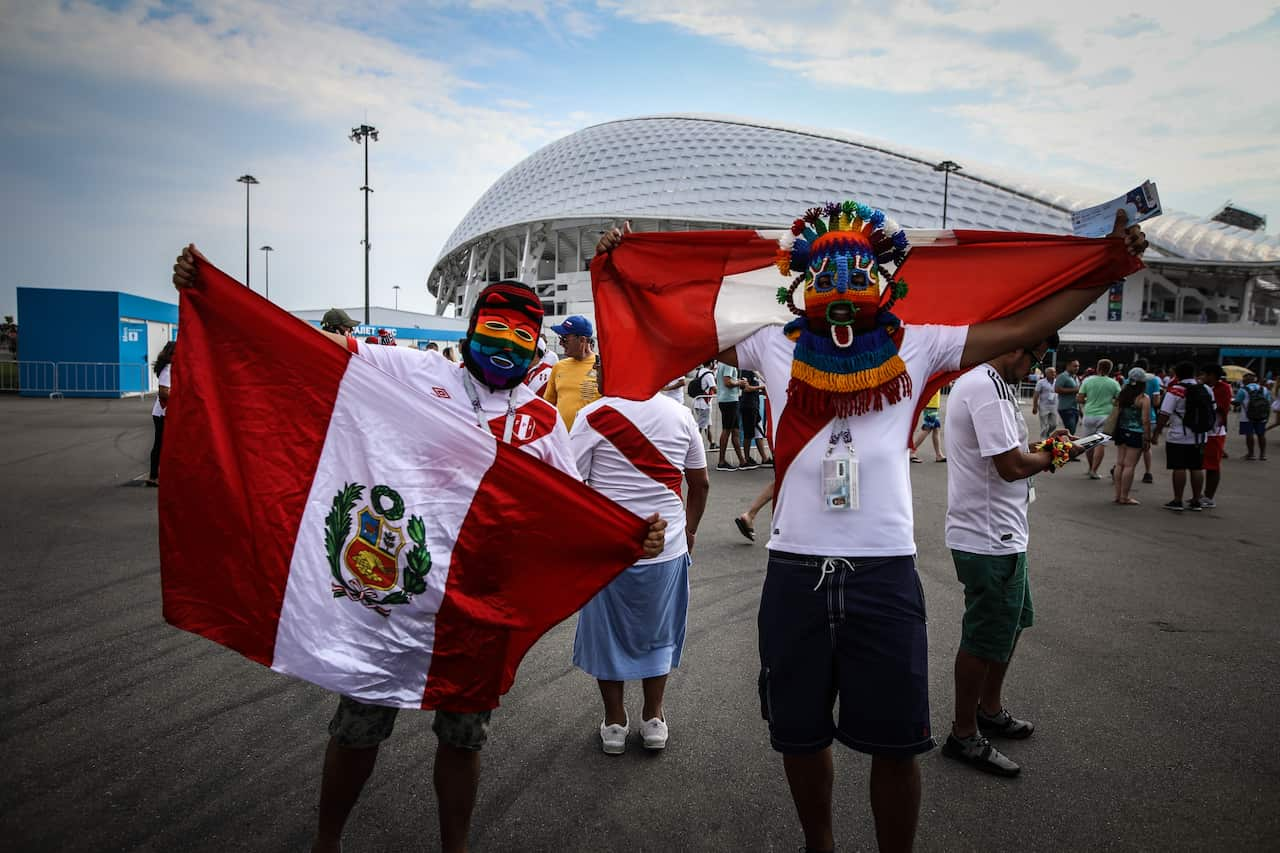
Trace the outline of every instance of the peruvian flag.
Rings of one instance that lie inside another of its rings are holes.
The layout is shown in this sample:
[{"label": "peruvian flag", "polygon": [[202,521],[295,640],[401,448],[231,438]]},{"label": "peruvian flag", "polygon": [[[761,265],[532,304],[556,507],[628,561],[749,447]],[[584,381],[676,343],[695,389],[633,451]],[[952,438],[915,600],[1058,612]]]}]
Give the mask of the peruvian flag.
[{"label": "peruvian flag", "polygon": [[198,286],[184,290],[162,462],[160,541],[164,617],[173,625],[209,638],[275,670],[373,704],[468,711],[493,709],[511,685],[520,659],[539,636],[574,612],[641,554],[646,523],[571,477],[496,439],[473,421],[446,412],[445,389],[413,389],[351,354],[206,263],[199,266]]},{"label": "peruvian flag", "polygon": [[[675,376],[737,344],[763,326],[788,323],[795,316],[777,301],[778,289],[788,287],[793,277],[781,275],[774,264],[782,231],[724,231],[630,234],[613,252],[597,255],[590,266],[602,359],[609,366],[609,394],[634,399],[648,399]],[[968,325],[1012,314],[1066,287],[1085,288],[1113,282],[1143,267],[1140,261],[1128,253],[1122,240],[1010,232],[951,230],[906,232],[912,247],[897,276],[909,284],[909,295],[895,305],[894,313],[907,324]],[[927,402],[932,390],[919,397]]]}]

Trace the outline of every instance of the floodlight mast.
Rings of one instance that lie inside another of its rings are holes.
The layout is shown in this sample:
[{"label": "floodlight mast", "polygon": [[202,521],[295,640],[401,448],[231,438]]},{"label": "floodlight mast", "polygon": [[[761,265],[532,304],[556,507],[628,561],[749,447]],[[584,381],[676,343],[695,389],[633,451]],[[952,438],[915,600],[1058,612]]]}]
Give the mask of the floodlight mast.
[{"label": "floodlight mast", "polygon": [[960,171],[963,167],[951,160],[945,160],[934,166],[934,171],[942,171],[944,174],[944,195],[942,213],[942,228],[946,229],[947,213],[948,191],[948,181],[950,173]]},{"label": "floodlight mast", "polygon": [[373,192],[369,184],[369,141],[378,141],[378,132],[376,128],[365,124],[352,129],[349,139],[354,142],[364,145],[364,165],[365,169],[364,184],[360,189],[364,194],[364,214],[365,226],[363,243],[364,247],[364,323],[369,326],[370,322],[369,297],[369,254],[371,247],[369,241],[369,194]]},{"label": "floodlight mast", "polygon": [[250,186],[260,183],[253,175],[245,174],[235,180],[246,185],[246,230],[245,249],[246,257],[245,286],[250,287],[250,213],[249,200]]}]

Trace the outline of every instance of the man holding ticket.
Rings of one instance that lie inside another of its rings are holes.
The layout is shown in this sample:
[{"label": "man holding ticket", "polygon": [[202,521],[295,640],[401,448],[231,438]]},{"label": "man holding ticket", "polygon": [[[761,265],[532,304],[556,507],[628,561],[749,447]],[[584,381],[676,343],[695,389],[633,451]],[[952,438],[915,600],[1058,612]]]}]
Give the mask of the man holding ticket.
[{"label": "man holding ticket", "polygon": [[1081,446],[1064,447],[1067,430],[1057,430],[1035,450],[1028,449],[1028,433],[1015,388],[1020,378],[1039,365],[1059,341],[1055,332],[1045,340],[991,358],[958,379],[949,395],[946,453],[950,463],[945,538],[966,597],[961,639],[954,666],[955,697],[953,727],[943,746],[943,755],[989,773],[1007,777],[1017,776],[1021,768],[992,745],[988,738],[1025,739],[1035,731],[1033,723],[1014,717],[1003,705],[1002,686],[1020,632],[1033,624],[1033,611],[1027,571],[1028,506],[1035,498],[1034,477],[1083,451]]}]

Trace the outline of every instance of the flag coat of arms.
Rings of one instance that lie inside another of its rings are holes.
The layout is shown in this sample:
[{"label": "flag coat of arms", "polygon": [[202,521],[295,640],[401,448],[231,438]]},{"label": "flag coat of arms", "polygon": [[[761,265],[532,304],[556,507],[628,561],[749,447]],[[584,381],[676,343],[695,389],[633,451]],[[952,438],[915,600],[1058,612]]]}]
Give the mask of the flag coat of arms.
[{"label": "flag coat of arms", "polygon": [[[461,418],[447,377],[434,387],[413,387],[342,348],[209,265],[200,264],[197,287],[184,290],[162,464],[160,543],[164,616],[171,624],[221,643],[270,668],[372,704],[470,711],[494,708],[513,682],[517,666],[532,642],[575,611],[641,555],[646,523],[530,453],[495,439],[490,424],[479,425],[469,404]],[[533,437],[532,421],[522,423],[517,439]],[[565,538],[565,519],[572,519],[574,536]]]}]

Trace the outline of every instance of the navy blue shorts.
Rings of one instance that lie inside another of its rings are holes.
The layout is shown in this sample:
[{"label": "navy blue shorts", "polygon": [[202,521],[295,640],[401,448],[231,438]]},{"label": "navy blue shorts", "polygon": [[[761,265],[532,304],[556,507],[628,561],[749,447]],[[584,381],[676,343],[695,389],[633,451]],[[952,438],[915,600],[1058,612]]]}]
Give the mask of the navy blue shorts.
[{"label": "navy blue shorts", "polygon": [[[816,752],[829,746],[834,737],[852,749],[871,754],[910,756],[928,751],[934,747],[929,720],[926,615],[923,593],[912,556],[861,558],[825,558],[771,551],[758,619],[761,666],[759,686],[763,717],[768,721],[772,747],[779,752],[799,754]],[[839,698],[838,720],[833,712]]]}]

